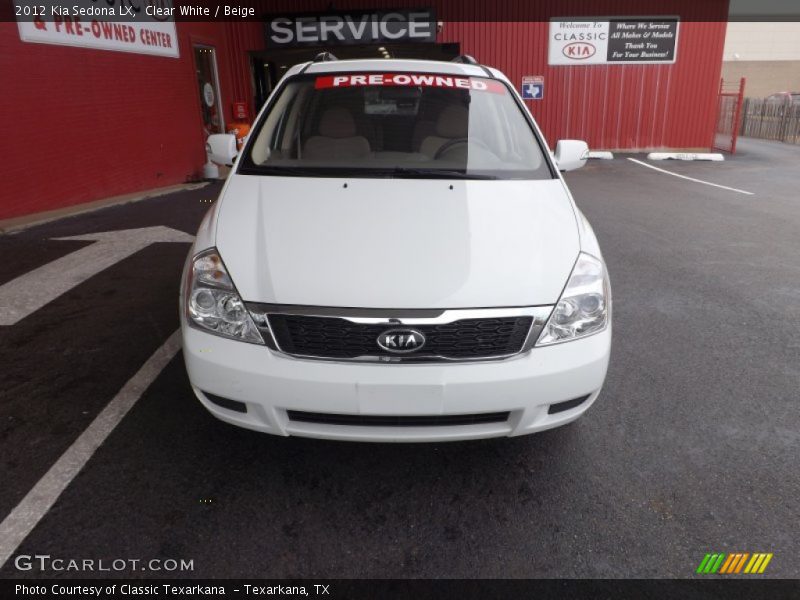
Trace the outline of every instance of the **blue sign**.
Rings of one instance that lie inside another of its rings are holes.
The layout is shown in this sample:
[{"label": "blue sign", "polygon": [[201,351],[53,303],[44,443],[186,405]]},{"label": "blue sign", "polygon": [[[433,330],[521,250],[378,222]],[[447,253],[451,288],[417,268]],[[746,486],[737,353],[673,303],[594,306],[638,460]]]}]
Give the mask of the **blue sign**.
[{"label": "blue sign", "polygon": [[525,100],[541,100],[544,96],[544,76],[524,76],[522,79],[521,92],[522,98]]}]

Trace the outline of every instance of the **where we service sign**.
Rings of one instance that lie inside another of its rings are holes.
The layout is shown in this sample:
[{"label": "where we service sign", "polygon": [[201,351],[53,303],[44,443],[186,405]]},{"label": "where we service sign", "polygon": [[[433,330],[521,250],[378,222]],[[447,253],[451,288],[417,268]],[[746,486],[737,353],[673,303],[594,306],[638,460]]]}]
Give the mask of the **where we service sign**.
[{"label": "where we service sign", "polygon": [[549,32],[548,61],[549,65],[586,65],[634,63],[639,64],[667,64],[676,62],[679,21],[677,17],[629,17],[608,19],[596,18],[555,18],[550,21]]}]

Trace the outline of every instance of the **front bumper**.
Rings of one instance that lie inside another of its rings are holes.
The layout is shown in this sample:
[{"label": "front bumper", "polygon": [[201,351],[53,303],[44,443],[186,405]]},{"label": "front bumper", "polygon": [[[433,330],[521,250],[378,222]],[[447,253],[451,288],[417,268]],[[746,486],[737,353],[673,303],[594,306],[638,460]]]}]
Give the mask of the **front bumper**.
[{"label": "front bumper", "polygon": [[[191,385],[202,404],[219,419],[246,428],[278,435],[291,435],[340,440],[395,442],[445,441],[523,435],[563,425],[577,419],[596,400],[606,374],[610,354],[611,328],[584,339],[535,349],[512,359],[475,363],[381,364],[336,362],[290,358],[258,345],[226,339],[197,330],[182,320],[183,352]],[[348,425],[291,420],[288,411],[345,415],[396,416],[438,416],[509,412],[509,418],[502,422],[449,425],[398,426]],[[246,412],[238,412],[211,402],[205,393],[246,404]],[[578,407],[549,414],[550,405],[588,396]]]}]

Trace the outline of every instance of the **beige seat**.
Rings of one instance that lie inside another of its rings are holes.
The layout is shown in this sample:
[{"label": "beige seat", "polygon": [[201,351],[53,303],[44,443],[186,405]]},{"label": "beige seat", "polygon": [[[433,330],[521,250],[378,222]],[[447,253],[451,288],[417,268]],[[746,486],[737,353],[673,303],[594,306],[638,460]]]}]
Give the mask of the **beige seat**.
[{"label": "beige seat", "polygon": [[365,137],[357,135],[355,122],[351,113],[347,109],[340,107],[328,109],[322,114],[319,125],[318,134],[309,138],[306,142],[303,149],[303,158],[314,160],[319,159],[356,159],[364,157],[371,152],[369,142]]},{"label": "beige seat", "polygon": [[416,122],[412,135],[411,147],[414,152],[421,152],[421,147],[422,143],[427,137],[435,135],[436,131],[436,120],[420,120]]},{"label": "beige seat", "polygon": [[450,105],[443,109],[438,118],[435,129],[435,135],[428,136],[421,142],[420,151],[430,157],[434,157],[439,149],[446,143],[454,139],[464,138],[468,138],[469,122],[469,112],[465,107],[458,105]]}]

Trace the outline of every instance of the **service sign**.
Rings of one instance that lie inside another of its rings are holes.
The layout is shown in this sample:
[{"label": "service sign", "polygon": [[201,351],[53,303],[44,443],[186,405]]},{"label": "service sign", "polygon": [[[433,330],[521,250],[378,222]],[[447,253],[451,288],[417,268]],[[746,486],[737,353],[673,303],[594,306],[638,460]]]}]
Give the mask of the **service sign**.
[{"label": "service sign", "polygon": [[387,11],[357,11],[333,14],[306,14],[266,17],[266,41],[268,47],[284,47],[308,45],[376,44],[380,43],[435,42],[437,23],[432,9],[399,9]]},{"label": "service sign", "polygon": [[628,17],[602,20],[590,18],[585,19],[561,18],[551,20],[549,31],[548,64],[553,65],[642,64],[670,64],[675,62],[679,24],[678,17]]},{"label": "service sign", "polygon": [[81,0],[71,0],[62,4],[17,0],[18,12],[17,17],[20,40],[27,42],[82,47],[102,50],[119,51],[168,57],[179,58],[179,49],[175,23],[173,17],[164,15],[171,12],[171,0],[143,0],[136,2]]}]

